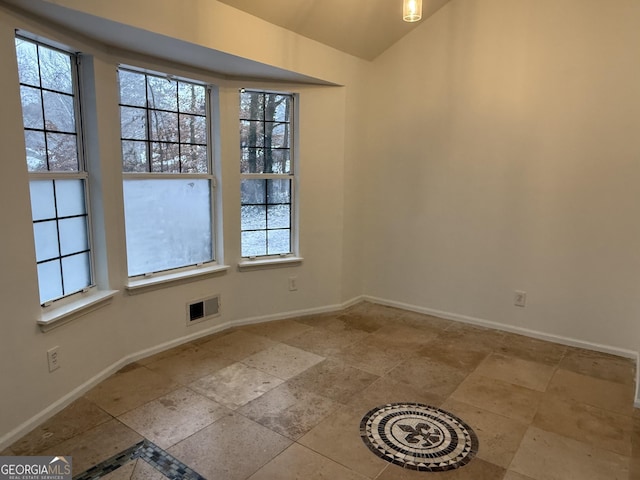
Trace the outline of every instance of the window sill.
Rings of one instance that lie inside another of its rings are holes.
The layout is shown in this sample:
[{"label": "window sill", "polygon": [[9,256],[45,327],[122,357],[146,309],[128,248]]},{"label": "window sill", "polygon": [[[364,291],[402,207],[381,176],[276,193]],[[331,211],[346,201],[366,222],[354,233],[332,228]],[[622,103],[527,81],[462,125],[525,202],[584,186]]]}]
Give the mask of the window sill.
[{"label": "window sill", "polygon": [[213,266],[204,266],[182,271],[155,275],[133,280],[129,280],[125,287],[129,294],[135,294],[166,287],[199,279],[199,278],[225,272],[231,267],[224,265],[215,265]]},{"label": "window sill", "polygon": [[291,257],[274,258],[264,259],[256,259],[254,260],[246,259],[238,263],[238,271],[248,271],[252,270],[274,268],[283,267],[298,266],[302,264],[304,259],[301,257],[293,256]]},{"label": "window sill", "polygon": [[108,304],[111,300],[118,292],[118,290],[104,290],[90,293],[76,300],[59,307],[52,306],[43,308],[43,312],[40,319],[37,322],[43,332],[47,332],[53,329],[66,324],[82,316],[98,309]]}]

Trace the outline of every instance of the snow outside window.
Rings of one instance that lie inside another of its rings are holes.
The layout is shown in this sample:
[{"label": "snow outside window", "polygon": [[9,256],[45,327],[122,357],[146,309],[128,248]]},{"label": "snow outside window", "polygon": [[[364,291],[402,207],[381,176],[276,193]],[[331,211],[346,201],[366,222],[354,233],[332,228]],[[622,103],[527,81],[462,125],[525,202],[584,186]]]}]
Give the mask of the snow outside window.
[{"label": "snow outside window", "polygon": [[124,196],[128,273],[130,277],[155,273],[214,261],[213,205],[215,181],[212,171],[210,141],[210,91],[206,85],[162,75],[121,68],[119,72],[121,135],[124,182]]},{"label": "snow outside window", "polygon": [[240,95],[240,128],[241,156],[240,161],[241,183],[241,256],[247,258],[274,256],[285,256],[293,253],[293,205],[295,182],[293,163],[293,95],[289,94],[241,90]]},{"label": "snow outside window", "polygon": [[18,65],[27,164],[30,181],[30,192],[40,301],[43,305],[86,289],[92,285],[92,260],[87,187],[88,175],[85,169],[82,153],[82,138],[80,126],[80,106],[76,67],[78,59],[75,55],[17,35],[15,42]]}]

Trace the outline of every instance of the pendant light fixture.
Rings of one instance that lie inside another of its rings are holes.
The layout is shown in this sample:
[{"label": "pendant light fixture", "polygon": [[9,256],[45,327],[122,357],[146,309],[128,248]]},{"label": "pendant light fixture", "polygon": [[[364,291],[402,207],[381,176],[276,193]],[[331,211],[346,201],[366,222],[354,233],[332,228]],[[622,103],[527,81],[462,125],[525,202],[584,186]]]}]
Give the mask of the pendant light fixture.
[{"label": "pendant light fixture", "polygon": [[420,20],[422,16],[422,0],[403,0],[403,20],[407,22],[416,22]]}]

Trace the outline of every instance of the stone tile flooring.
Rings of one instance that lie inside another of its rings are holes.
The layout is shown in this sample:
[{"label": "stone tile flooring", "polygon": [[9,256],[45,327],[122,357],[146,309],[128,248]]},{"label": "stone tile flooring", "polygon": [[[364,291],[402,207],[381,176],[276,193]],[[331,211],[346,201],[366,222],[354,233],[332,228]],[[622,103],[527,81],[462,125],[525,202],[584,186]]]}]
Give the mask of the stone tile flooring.
[{"label": "stone tile flooring", "polygon": [[[2,452],[7,455],[72,455],[76,475],[143,442],[153,443],[159,451],[210,480],[279,479],[409,480],[421,478],[485,480],[640,480],[640,412],[633,410],[634,366],[631,360],[381,306],[363,303],[341,312],[237,328],[194,341],[127,366]],[[419,402],[452,412],[473,428],[479,439],[478,455],[468,464],[455,470],[429,473],[410,470],[385,462],[370,451],[359,436],[360,419],[374,407],[393,402]],[[168,478],[139,457],[102,477],[107,480]]]}]

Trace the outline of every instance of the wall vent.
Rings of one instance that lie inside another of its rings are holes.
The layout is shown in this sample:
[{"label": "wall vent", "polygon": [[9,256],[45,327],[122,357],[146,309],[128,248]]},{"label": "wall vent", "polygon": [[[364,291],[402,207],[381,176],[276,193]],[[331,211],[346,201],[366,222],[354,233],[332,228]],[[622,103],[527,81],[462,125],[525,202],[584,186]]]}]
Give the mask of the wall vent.
[{"label": "wall vent", "polygon": [[189,325],[203,321],[211,318],[220,315],[220,296],[217,295],[209,298],[192,301],[187,304],[187,325]]}]

